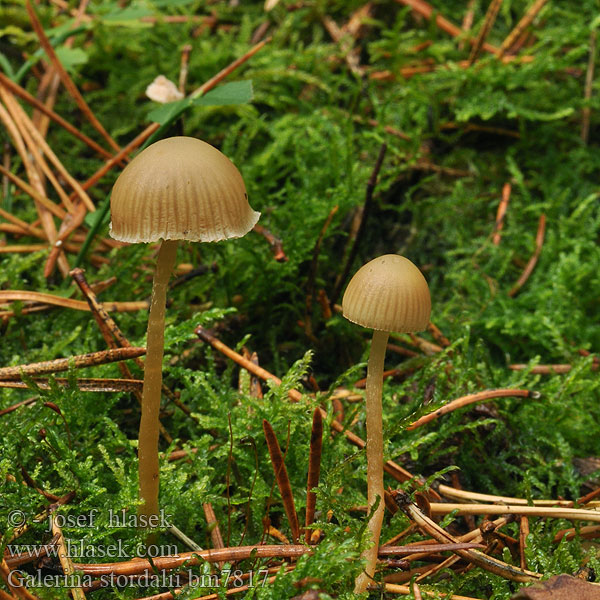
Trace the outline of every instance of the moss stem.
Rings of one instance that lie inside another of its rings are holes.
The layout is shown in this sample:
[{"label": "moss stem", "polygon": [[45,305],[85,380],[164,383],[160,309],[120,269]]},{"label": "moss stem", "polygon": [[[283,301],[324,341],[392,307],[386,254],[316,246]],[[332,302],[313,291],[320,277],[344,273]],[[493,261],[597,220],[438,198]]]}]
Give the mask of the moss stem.
[{"label": "moss stem", "polygon": [[[162,366],[164,347],[164,326],[167,288],[169,280],[175,264],[177,245],[177,240],[164,240],[161,244],[156,263],[147,333],[147,349],[144,370],[144,377],[138,451],[139,495],[142,502],[138,512],[139,517],[150,517],[158,514],[159,470],[158,450],[159,428],[159,417],[162,381]],[[143,518],[139,522],[143,524]]]},{"label": "moss stem", "polygon": [[355,593],[362,593],[373,579],[375,572],[378,553],[379,541],[384,515],[383,447],[382,400],[382,388],[385,353],[389,336],[389,332],[374,330],[368,364],[366,390],[366,419],[367,441],[366,447],[367,465],[368,507],[370,512],[379,499],[379,504],[369,520],[368,529],[371,537],[372,545],[362,554],[366,561],[365,571],[357,579],[355,585]]}]

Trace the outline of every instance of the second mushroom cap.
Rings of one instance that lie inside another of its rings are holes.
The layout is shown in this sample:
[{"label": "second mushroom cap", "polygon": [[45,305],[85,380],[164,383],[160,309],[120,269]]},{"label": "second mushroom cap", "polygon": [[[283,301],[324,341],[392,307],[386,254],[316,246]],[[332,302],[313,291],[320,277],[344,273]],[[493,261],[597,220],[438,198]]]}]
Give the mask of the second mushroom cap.
[{"label": "second mushroom cap", "polygon": [[399,255],[389,254],[375,258],[361,267],[352,278],[347,288],[342,301],[343,315],[350,321],[371,329],[393,332],[413,332],[425,330],[428,325],[431,311],[431,302],[427,282],[418,268],[409,260]]}]

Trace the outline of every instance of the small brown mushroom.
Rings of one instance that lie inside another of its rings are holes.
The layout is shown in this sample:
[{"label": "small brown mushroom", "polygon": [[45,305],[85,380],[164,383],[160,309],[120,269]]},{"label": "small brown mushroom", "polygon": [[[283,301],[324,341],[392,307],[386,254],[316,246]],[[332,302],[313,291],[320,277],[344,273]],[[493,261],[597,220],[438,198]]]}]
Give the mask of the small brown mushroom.
[{"label": "small brown mushroom", "polygon": [[152,144],[133,159],[117,179],[111,195],[111,236],[120,241],[135,243],[144,242],[161,242],[157,259],[148,324],[147,343],[138,451],[139,465],[139,495],[142,502],[139,512],[140,517],[148,518],[158,514],[159,470],[158,445],[166,296],[169,279],[174,267],[178,240],[201,241],[216,241],[243,236],[255,225],[261,213],[253,211],[249,205],[242,176],[232,162],[213,146],[192,137],[171,137]]},{"label": "small brown mushroom", "polygon": [[425,279],[419,270],[410,260],[398,255],[384,255],[372,260],[359,269],[348,285],[342,301],[343,314],[348,320],[374,330],[368,363],[366,388],[367,470],[368,504],[370,510],[379,502],[369,521],[368,527],[373,543],[362,556],[366,559],[365,571],[356,580],[354,593],[363,593],[374,576],[384,511],[382,396],[383,367],[389,332],[417,332],[426,328],[430,320],[431,304],[429,290]]}]

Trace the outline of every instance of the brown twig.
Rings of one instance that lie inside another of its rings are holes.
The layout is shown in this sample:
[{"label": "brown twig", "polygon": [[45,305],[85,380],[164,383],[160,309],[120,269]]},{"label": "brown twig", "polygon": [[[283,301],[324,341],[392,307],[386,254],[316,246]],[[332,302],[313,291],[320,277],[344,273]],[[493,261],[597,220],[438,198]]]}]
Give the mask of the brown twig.
[{"label": "brown twig", "polygon": [[498,389],[494,390],[488,390],[468,395],[454,400],[436,410],[421,417],[406,428],[412,430],[424,425],[436,419],[441,416],[473,403],[497,398],[510,397],[517,397],[532,398],[536,399],[540,397],[539,393],[533,391],[521,389]]},{"label": "brown twig", "polygon": [[[474,19],[475,7],[477,3],[477,0],[469,0],[466,11],[463,18],[461,29],[465,32],[469,32],[472,27]],[[460,46],[462,50],[462,43]]]},{"label": "brown twig", "polygon": [[420,589],[416,581],[414,581],[412,587],[413,594],[414,596],[414,600],[423,600],[422,597]]},{"label": "brown twig", "polygon": [[363,70],[360,65],[358,52],[354,45],[352,37],[348,32],[344,32],[331,17],[323,14],[322,21],[323,25],[331,37],[340,47],[341,52],[351,72],[360,79],[363,75]]},{"label": "brown twig", "polygon": [[[48,304],[83,311],[89,311],[90,309],[87,302],[70,299],[46,293],[21,290],[0,290],[0,304],[5,304],[16,301],[25,301]],[[101,303],[107,311],[121,312],[125,312],[148,309],[148,301],[119,302],[113,301]]]},{"label": "brown twig", "polygon": [[[26,182],[10,171],[5,169],[4,167],[0,165],[0,172],[11,181],[38,202],[46,209],[53,213],[56,216],[63,219],[67,213],[60,207],[47,198],[44,194],[39,192]],[[2,117],[2,108],[0,104],[0,120]]]},{"label": "brown twig", "polygon": [[593,539],[600,536],[600,526],[595,525],[593,526],[585,526],[581,527],[564,529],[557,532],[553,540],[554,543],[558,543],[564,539],[571,540],[576,537],[580,539]]},{"label": "brown twig", "polygon": [[492,241],[495,246],[499,245],[501,240],[501,234],[504,224],[504,220],[511,194],[511,184],[508,182],[503,185],[502,194],[500,202],[498,206],[495,224],[493,232]]},{"label": "brown twig", "polygon": [[322,448],[322,443],[323,425],[321,412],[318,408],[314,410],[310,441],[309,460],[307,483],[306,516],[305,517],[305,542],[309,544],[312,532],[310,528],[314,520],[316,501],[316,495],[312,490],[317,487],[319,482]]},{"label": "brown twig", "polygon": [[[428,73],[444,69],[453,69],[457,68],[466,69],[470,67],[468,59],[463,61],[443,63],[439,64],[431,61],[427,61],[419,65],[399,68],[398,74],[388,70],[370,72],[369,77],[376,80],[383,81],[395,81],[398,76],[407,79],[419,74]],[[500,60],[504,64],[514,63],[525,64],[532,63],[535,57],[531,55],[526,55],[519,57],[509,56],[505,56]],[[519,137],[521,136],[513,132],[509,133],[502,129],[498,128],[490,128],[493,132],[514,137]],[[474,129],[474,126],[470,125],[465,129]],[[484,130],[482,127],[478,129]]]},{"label": "brown twig", "polygon": [[[370,584],[369,589],[378,590],[382,590],[387,593],[391,593],[403,595],[411,595],[413,592],[413,586],[395,584],[393,583],[384,583],[383,586],[376,584]],[[445,600],[479,600],[478,598],[467,596],[452,594],[444,594],[438,595],[438,592],[427,591],[425,593],[427,597],[439,597]]]},{"label": "brown twig", "polygon": [[0,85],[3,85],[14,94],[18,96],[37,110],[47,116],[96,152],[105,158],[111,158],[112,154],[106,150],[71,124],[64,119],[58,114],[41,102],[20,86],[11,80],[0,71]]},{"label": "brown twig", "polygon": [[473,43],[470,55],[468,60],[471,65],[475,62],[488,35],[495,21],[503,0],[491,0],[486,13],[483,24],[478,34]]},{"label": "brown twig", "polygon": [[112,349],[86,354],[22,365],[0,368],[0,380],[7,380],[20,379],[23,374],[34,376],[64,371],[68,370],[72,366],[77,369],[130,359],[145,354],[146,348],[136,347],[134,348],[122,348]]},{"label": "brown twig", "polygon": [[71,201],[46,161],[38,139],[41,135],[33,125],[27,114],[22,108],[12,94],[3,87],[0,87],[0,96],[19,132],[33,163],[35,164],[40,178],[40,183],[43,188],[43,183],[41,183],[42,174],[49,180],[68,212],[73,210]]},{"label": "brown twig", "polygon": [[[214,549],[223,549],[225,546],[218,522],[212,504],[208,502],[202,504],[203,509],[206,519],[208,530],[209,530],[212,543]],[[219,565],[221,569],[224,563],[220,561]]]},{"label": "brown twig", "polygon": [[59,76],[63,84],[83,113],[95,129],[102,135],[112,148],[118,152],[120,149],[118,145],[107,132],[90,109],[83,97],[62,65],[48,39],[33,7],[30,0],[26,0],[25,5],[32,25],[41,45]]},{"label": "brown twig", "polygon": [[587,494],[579,498],[576,502],[579,505],[589,504],[593,499],[598,497],[599,495],[600,497],[600,487],[599,487]]},{"label": "brown twig", "polygon": [[[62,178],[73,188],[74,192],[84,204],[89,211],[95,211],[94,205],[91,199],[78,182],[74,179],[63,165],[24,111],[13,97],[12,101],[15,108],[18,112],[20,120],[27,131],[33,142],[32,146],[39,148],[47,157]],[[62,192],[61,196],[69,212],[72,212],[71,203],[66,193]],[[57,183],[54,188],[62,191],[62,187]]]},{"label": "brown twig", "polygon": [[[446,498],[471,502],[504,504],[528,506],[530,505],[542,507],[546,507],[559,506],[569,508],[574,506],[574,502],[569,500],[549,499],[534,499],[530,500],[523,498],[493,495],[494,494],[484,494],[455,488],[442,484],[438,488],[439,492]],[[578,499],[577,503],[581,503]]]},{"label": "brown twig", "polygon": [[528,516],[567,519],[596,522],[600,522],[600,514],[597,510],[579,509],[564,507],[532,506],[519,505],[515,506],[503,504],[474,504],[470,503],[466,504],[456,503],[431,503],[431,507],[432,515],[444,515],[454,512],[458,515],[524,515]]},{"label": "brown twig", "polygon": [[439,126],[440,130],[455,129],[461,129],[465,132],[469,132],[471,131],[487,133],[503,136],[512,137],[520,140],[521,136],[519,132],[504,128],[487,126],[474,123],[458,123],[451,121],[448,122],[443,123]]},{"label": "brown twig", "polygon": [[515,27],[509,34],[502,43],[500,47],[497,55],[499,59],[504,58],[504,55],[510,51],[515,42],[532,22],[547,1],[548,0],[535,0],[531,6]]},{"label": "brown twig", "polygon": [[82,223],[87,213],[85,205],[79,201],[74,207],[74,211],[67,214],[61,224],[58,232],[57,239],[48,257],[44,270],[44,277],[49,277],[52,273],[65,241]]},{"label": "brown twig", "polygon": [[527,537],[529,534],[529,522],[527,516],[521,516],[519,522],[519,545],[520,563],[521,569],[527,569],[527,562],[525,554],[525,551],[527,547]]},{"label": "brown twig", "polygon": [[299,541],[300,531],[299,523],[289,479],[280,447],[275,434],[270,424],[267,420],[263,420],[263,428],[276,479],[280,492],[285,511],[291,528],[293,542],[296,544]]},{"label": "brown twig", "polygon": [[266,239],[270,247],[273,254],[273,258],[278,262],[286,262],[289,260],[283,249],[282,241],[274,235],[266,228],[258,224],[253,226],[253,231]]},{"label": "brown twig", "polygon": [[29,224],[1,208],[0,209],[0,216],[15,225],[22,229],[25,233],[37,238],[46,240],[45,235],[43,231],[38,228],[33,226]]},{"label": "brown twig", "polygon": [[439,353],[443,351],[442,347],[410,332],[409,336],[414,345],[425,354],[429,356]]},{"label": "brown twig", "polygon": [[448,338],[446,338],[438,327],[431,321],[426,329],[431,333],[434,338],[441,346],[446,347],[450,347],[451,343]]},{"label": "brown twig", "polygon": [[337,278],[332,292],[330,296],[330,305],[333,306],[337,301],[351,269],[353,265],[364,230],[370,213],[372,209],[373,199],[373,194],[377,181],[378,176],[386,153],[387,146],[384,142],[380,148],[377,158],[366,186],[365,199],[362,209],[359,213],[358,220],[358,225],[355,236],[348,239],[349,248],[343,268]]},{"label": "brown twig", "polygon": [[189,63],[189,59],[192,49],[192,44],[185,44],[181,51],[180,68],[179,77],[178,88],[181,93],[185,93],[185,87],[187,82],[188,74]]},{"label": "brown twig", "polygon": [[90,309],[108,346],[113,348],[118,346],[114,340],[119,341],[122,347],[130,347],[131,345],[124,337],[115,322],[105,309],[99,302],[96,295],[90,287],[85,277],[84,270],[80,268],[71,270],[70,275],[77,284],[86,299]]},{"label": "brown twig", "polygon": [[[508,367],[512,370],[529,370],[533,374],[561,374],[568,373],[572,369],[572,365],[568,364],[537,365],[532,367],[526,364],[513,364]],[[598,365],[593,363],[590,368],[593,370],[598,370]]]},{"label": "brown twig", "polygon": [[[58,556],[64,575],[68,577],[75,575],[75,570],[61,529],[57,523],[55,518],[51,517],[52,527],[52,531],[56,539],[56,544],[58,547]],[[79,586],[72,586],[70,589],[73,600],[85,600],[85,595],[82,588]]]},{"label": "brown twig", "polygon": [[31,594],[27,588],[25,581],[21,576],[21,574],[11,570],[4,559],[0,557],[0,576],[4,581],[11,592],[13,596],[7,596],[11,599],[18,598],[24,600],[39,600],[38,597]]},{"label": "brown twig", "polygon": [[[36,402],[38,398],[34,396],[33,398],[29,398],[16,403],[16,404],[12,405],[0,410],[0,416],[13,412],[22,406],[26,406],[32,404]],[[1,384],[6,383],[13,383],[11,382],[0,382],[0,387],[5,387]]]},{"label": "brown twig", "polygon": [[75,568],[85,574],[95,577],[114,575],[133,575],[165,570],[178,568],[185,564],[187,566],[194,566],[204,561],[212,563],[227,562],[237,562],[241,560],[260,558],[276,558],[289,559],[298,558],[313,551],[310,547],[302,545],[254,545],[252,546],[240,546],[218,549],[212,549],[180,553],[174,556],[164,556],[153,558],[152,563],[146,559],[137,558],[129,561],[110,563],[88,564],[74,564]]},{"label": "brown twig", "polygon": [[533,254],[527,264],[521,275],[513,287],[509,290],[508,294],[510,297],[514,297],[529,278],[536,265],[541,252],[544,240],[546,221],[545,215],[541,213],[539,220],[538,228],[536,236],[536,247]]},{"label": "brown twig", "polygon": [[[176,569],[182,566],[194,566],[204,561],[212,563],[227,562],[237,562],[251,558],[267,558],[294,559],[313,552],[314,548],[304,545],[289,545],[264,545],[242,546],[180,553],[172,556],[160,556],[153,559],[151,563],[148,559],[138,558],[123,562],[90,564],[74,563],[74,568],[91,577],[100,577],[114,575],[121,575],[130,576],[165,570]],[[391,556],[403,556],[413,553],[431,553],[432,546],[398,546],[382,548],[380,553],[382,557]],[[473,544],[467,544],[468,548],[464,549],[465,544],[461,542],[449,541],[445,539],[441,544],[433,548],[437,551],[473,551]]]},{"label": "brown twig", "polygon": [[[426,19],[431,20],[435,13],[435,23],[439,28],[454,37],[460,37],[464,35],[464,31],[451,22],[433,9],[433,7],[423,0],[395,0],[399,3],[410,7],[415,11]],[[498,49],[490,44],[483,42],[481,47],[485,50],[493,54],[498,54]],[[474,44],[474,39],[469,39],[469,44]]]}]

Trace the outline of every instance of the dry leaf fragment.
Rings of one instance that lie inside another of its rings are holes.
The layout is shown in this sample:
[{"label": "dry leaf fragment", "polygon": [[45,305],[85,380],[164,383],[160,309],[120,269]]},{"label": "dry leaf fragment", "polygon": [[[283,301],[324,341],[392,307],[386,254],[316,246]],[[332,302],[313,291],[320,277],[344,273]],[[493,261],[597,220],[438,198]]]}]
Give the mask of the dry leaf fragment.
[{"label": "dry leaf fragment", "polygon": [[163,75],[158,75],[151,84],[148,85],[145,92],[147,97],[156,102],[163,103],[167,103],[179,100],[183,98],[184,94],[178,90],[177,85]]},{"label": "dry leaf fragment", "polygon": [[583,581],[582,580],[567,574],[560,574],[552,577],[546,581],[534,584],[533,586],[521,589],[516,595],[512,596],[512,600],[600,600],[600,585]]}]

